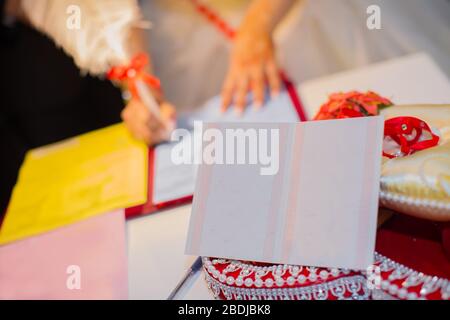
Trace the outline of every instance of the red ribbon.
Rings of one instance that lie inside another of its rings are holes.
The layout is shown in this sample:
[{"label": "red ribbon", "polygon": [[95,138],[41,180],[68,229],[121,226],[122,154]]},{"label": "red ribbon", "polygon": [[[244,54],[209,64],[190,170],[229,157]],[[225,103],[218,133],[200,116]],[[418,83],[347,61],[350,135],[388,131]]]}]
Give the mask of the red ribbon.
[{"label": "red ribbon", "polygon": [[[385,131],[384,133],[385,137],[389,137],[398,144],[403,155],[410,155],[418,151],[433,147],[437,145],[439,141],[439,136],[435,135],[426,122],[414,117],[397,117],[385,121]],[[424,131],[430,133],[431,139],[419,141]],[[395,158],[396,156],[383,151],[383,155],[389,158]],[[412,135],[415,131],[415,136],[408,140],[406,136]]]},{"label": "red ribbon", "polygon": [[148,55],[144,53],[140,53],[133,58],[129,65],[113,67],[108,73],[106,77],[110,80],[115,81],[125,82],[134,98],[139,98],[136,86],[136,81],[140,80],[155,89],[160,90],[161,88],[160,80],[144,71],[144,68],[148,65],[149,61]]},{"label": "red ribbon", "polygon": [[235,37],[236,32],[233,28],[229,26],[227,22],[221,18],[218,14],[209,8],[198,0],[191,0],[192,3],[198,12],[203,15],[206,19],[224,34],[227,38],[232,39]]}]

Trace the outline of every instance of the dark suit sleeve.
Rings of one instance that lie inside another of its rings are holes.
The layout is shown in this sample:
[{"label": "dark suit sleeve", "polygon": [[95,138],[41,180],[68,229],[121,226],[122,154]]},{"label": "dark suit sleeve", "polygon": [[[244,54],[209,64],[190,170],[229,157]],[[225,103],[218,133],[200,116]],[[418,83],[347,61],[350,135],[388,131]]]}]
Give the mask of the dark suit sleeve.
[{"label": "dark suit sleeve", "polygon": [[12,17],[6,15],[6,0],[0,0],[0,51],[2,46],[7,46],[12,44],[17,37],[16,23],[16,19]]},{"label": "dark suit sleeve", "polygon": [[[17,178],[18,171],[26,151],[31,148],[35,148],[107,126],[119,122],[123,104],[120,91],[109,82],[88,76],[83,77],[71,58],[55,45],[51,39],[25,24],[4,16],[0,25],[0,164],[0,216]],[[4,7],[6,0],[0,0],[0,4]]]}]

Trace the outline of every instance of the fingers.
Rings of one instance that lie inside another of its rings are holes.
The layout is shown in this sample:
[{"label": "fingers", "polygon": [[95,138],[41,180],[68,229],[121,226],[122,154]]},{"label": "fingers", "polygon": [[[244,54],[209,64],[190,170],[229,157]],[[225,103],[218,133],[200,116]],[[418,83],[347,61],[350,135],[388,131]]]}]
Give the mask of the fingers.
[{"label": "fingers", "polygon": [[246,67],[234,68],[227,76],[221,93],[222,101],[221,109],[224,113],[233,102],[238,113],[242,114],[247,104],[247,96],[250,89],[253,94],[253,103],[256,108],[261,108],[264,103],[266,82],[267,82],[271,92],[271,96],[274,97],[280,93],[282,84],[278,67],[274,59],[269,59],[268,61],[256,63],[254,65]]},{"label": "fingers", "polygon": [[270,88],[273,97],[281,91],[282,82],[279,74],[279,70],[275,58],[275,48],[273,43],[272,34],[263,28],[255,28],[250,25],[244,24],[240,27],[233,44],[233,49],[231,54],[229,71],[226,77],[222,90],[222,111],[228,110],[230,104],[234,103],[239,113],[242,113],[246,105],[248,91],[251,90],[253,94],[253,103],[256,108],[262,106],[264,102],[266,85]]},{"label": "fingers", "polygon": [[172,132],[176,127],[176,111],[175,107],[171,104],[167,102],[163,102],[160,106],[161,114],[164,121],[165,135],[165,136],[164,140],[168,140],[170,139],[170,135]]},{"label": "fingers", "polygon": [[163,119],[173,121],[177,120],[176,119],[176,111],[175,107],[171,104],[165,101],[161,103],[160,108]]},{"label": "fingers", "polygon": [[280,93],[281,87],[281,80],[279,70],[277,65],[274,59],[272,57],[266,64],[265,72],[266,72],[267,81],[268,81],[271,92],[272,97],[276,96]]},{"label": "fingers", "polygon": [[221,111],[224,112],[233,104],[237,113],[242,114],[247,104],[247,96],[250,86],[250,76],[247,71],[240,68],[233,68],[230,72],[226,78],[222,91],[221,96],[222,98]]},{"label": "fingers", "polygon": [[168,134],[167,135],[168,130],[165,123],[164,123],[157,118],[149,111],[147,107],[137,100],[132,100],[123,111],[121,115],[125,124],[128,129],[136,139],[143,141],[149,145],[153,145],[161,142],[167,138]]},{"label": "fingers", "polygon": [[222,100],[221,109],[222,112],[225,112],[231,104],[233,99],[234,78],[233,72],[229,72],[229,73],[226,78],[222,89],[221,96]]},{"label": "fingers", "polygon": [[238,114],[242,114],[243,113],[247,103],[247,96],[249,88],[249,80],[247,76],[248,75],[243,74],[241,78],[239,79],[238,86],[236,90],[235,99],[235,109]]},{"label": "fingers", "polygon": [[127,128],[137,140],[143,141],[150,145],[151,143],[151,138],[150,129],[147,125],[147,121],[149,120],[149,115],[145,115],[140,111],[136,101],[131,101],[121,113],[122,118]]},{"label": "fingers", "polygon": [[155,144],[154,138],[153,140],[154,135],[148,127],[147,128],[145,124],[139,123],[137,123],[130,128],[129,128],[133,135],[136,139],[144,142],[148,145],[150,146]]},{"label": "fingers", "polygon": [[257,109],[261,108],[264,102],[264,92],[265,82],[263,70],[262,66],[259,66],[252,68],[251,75],[251,89],[253,93],[253,99],[254,107]]}]

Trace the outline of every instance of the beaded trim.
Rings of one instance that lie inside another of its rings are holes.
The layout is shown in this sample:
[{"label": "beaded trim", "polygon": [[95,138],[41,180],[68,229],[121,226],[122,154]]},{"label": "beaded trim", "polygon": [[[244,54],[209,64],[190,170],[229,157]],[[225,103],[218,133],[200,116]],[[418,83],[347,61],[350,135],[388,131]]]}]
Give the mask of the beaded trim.
[{"label": "beaded trim", "polygon": [[426,211],[431,210],[434,212],[437,212],[442,215],[450,215],[450,202],[444,201],[430,200],[412,197],[395,193],[394,192],[380,191],[380,198],[381,204],[387,207],[394,206],[407,206],[411,207],[415,209],[426,210]]},{"label": "beaded trim", "polygon": [[[232,287],[222,283],[205,272],[205,279],[209,288],[213,294],[215,299],[219,299],[223,296],[228,300],[328,300],[332,294],[338,300],[367,300],[370,293],[365,284],[366,281],[364,276],[354,276],[346,278],[341,278],[330,282],[314,285],[307,287],[283,288],[273,289],[259,288],[261,289]],[[350,297],[345,297],[346,292],[352,293]]]},{"label": "beaded trim", "polygon": [[[256,265],[240,261],[208,258],[203,258],[203,264],[205,279],[209,288],[216,299],[239,300],[304,300],[349,299],[364,300],[371,298],[376,300],[397,299],[406,299],[410,300],[423,299],[450,299],[450,280],[423,274],[394,261],[378,253],[374,254],[374,265],[379,268],[380,281],[379,286],[371,290],[367,285],[368,281],[365,273],[341,269],[331,269],[286,265]],[[216,268],[218,264],[222,268]]]},{"label": "beaded trim", "polygon": [[209,258],[203,258],[203,265],[206,283],[216,299],[239,300],[292,300],[318,300],[335,299],[360,300],[367,299],[370,293],[366,286],[366,279],[362,273],[343,269],[331,269],[286,265],[256,265],[240,261]]},{"label": "beaded trim", "polygon": [[[241,261],[212,258],[203,258],[203,265],[205,270],[222,283],[226,283],[231,286],[235,285],[237,286],[258,287],[282,287],[286,284],[290,286],[294,285],[298,282],[299,285],[303,285],[312,284],[319,281],[334,280],[329,278],[335,278],[355,274],[355,272],[347,269],[339,269],[335,268],[331,269],[312,267],[307,267],[291,265],[285,265],[279,264],[259,266]],[[215,265],[226,265],[226,267],[222,272],[217,269]],[[230,276],[230,273],[240,273],[237,277]],[[269,279],[264,280],[262,279],[269,275]]]},{"label": "beaded trim", "polygon": [[[428,299],[431,294],[437,299],[441,299],[446,300],[450,299],[450,281],[446,279],[424,274],[394,261],[380,254],[375,253],[375,264],[379,266],[382,274],[381,289],[384,293],[392,298],[414,300]],[[376,299],[380,294],[380,289],[373,291],[372,298]]]}]

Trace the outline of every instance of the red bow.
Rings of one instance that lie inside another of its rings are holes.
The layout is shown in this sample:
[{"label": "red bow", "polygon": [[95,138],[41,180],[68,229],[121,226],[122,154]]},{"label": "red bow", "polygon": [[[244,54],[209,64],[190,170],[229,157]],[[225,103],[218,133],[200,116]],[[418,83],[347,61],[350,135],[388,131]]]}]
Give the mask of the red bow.
[{"label": "red bow", "polygon": [[[385,131],[384,133],[385,137],[389,137],[398,144],[403,155],[410,155],[418,151],[426,149],[437,145],[440,138],[432,132],[429,126],[423,121],[417,118],[411,117],[397,117],[385,121]],[[431,139],[420,141],[423,131],[427,132],[431,135]],[[395,158],[396,156],[383,151],[383,155],[389,158]],[[412,135],[415,131],[415,136],[408,140],[406,136]]]},{"label": "red bow", "polygon": [[130,64],[125,66],[120,66],[114,67],[108,72],[107,77],[109,80],[125,82],[134,98],[138,98],[139,97],[136,86],[136,81],[140,80],[144,82],[151,87],[160,90],[161,87],[159,79],[149,74],[144,71],[145,66],[149,64],[149,58],[147,54],[142,53],[135,56],[132,60]]}]

